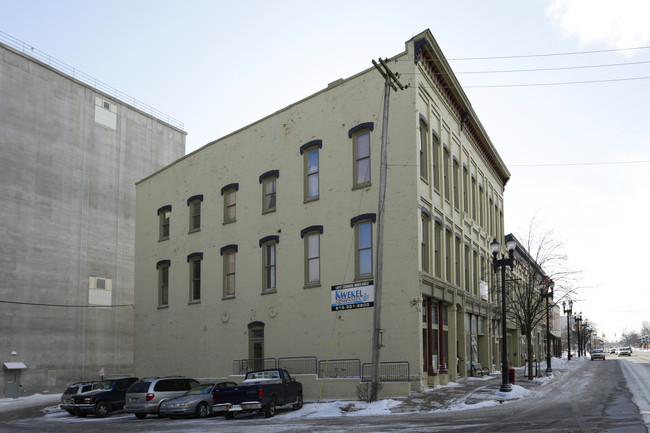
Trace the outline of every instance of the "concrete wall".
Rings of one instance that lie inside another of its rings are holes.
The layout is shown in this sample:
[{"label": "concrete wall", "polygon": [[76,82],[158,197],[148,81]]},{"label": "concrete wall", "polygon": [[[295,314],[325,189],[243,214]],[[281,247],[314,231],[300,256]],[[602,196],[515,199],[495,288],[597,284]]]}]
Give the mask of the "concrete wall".
[{"label": "concrete wall", "polygon": [[22,373],[22,393],[63,390],[67,382],[99,378],[100,367],[107,375],[133,372],[133,304],[135,213],[135,182],[184,155],[185,133],[104,94],[4,45],[0,45],[0,181],[1,219],[0,244],[0,299],[13,303],[0,303],[0,361],[23,361],[27,368]]}]

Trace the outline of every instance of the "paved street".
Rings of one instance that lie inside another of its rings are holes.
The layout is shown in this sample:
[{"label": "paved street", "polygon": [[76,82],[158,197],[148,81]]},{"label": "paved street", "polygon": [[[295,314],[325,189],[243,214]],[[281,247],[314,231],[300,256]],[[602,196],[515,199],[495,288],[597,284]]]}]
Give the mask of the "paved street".
[{"label": "paved street", "polygon": [[467,379],[458,386],[440,388],[426,393],[415,393],[390,409],[391,415],[355,416],[353,412],[332,415],[313,410],[315,403],[308,403],[299,411],[280,411],[274,418],[268,419],[256,415],[229,420],[219,417],[200,420],[170,420],[150,417],[141,421],[130,415],[118,413],[102,419],[72,417],[50,405],[44,412],[42,407],[19,410],[1,414],[0,431],[45,431],[52,432],[103,431],[164,432],[168,431],[281,432],[421,432],[456,431],[463,432],[627,432],[634,433],[647,431],[650,384],[650,354],[635,352],[632,357],[620,359],[610,355],[606,361],[575,361],[570,370],[555,370],[552,380],[530,382],[522,378],[524,370],[518,370],[517,384],[525,389],[524,395],[517,400],[500,402],[494,391],[498,390],[501,378],[497,374],[485,380]]}]

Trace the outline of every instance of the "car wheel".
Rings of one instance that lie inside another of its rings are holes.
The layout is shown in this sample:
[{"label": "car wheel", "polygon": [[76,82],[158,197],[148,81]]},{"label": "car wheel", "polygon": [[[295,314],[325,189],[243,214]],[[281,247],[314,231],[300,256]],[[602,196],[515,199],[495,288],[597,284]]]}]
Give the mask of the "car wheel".
[{"label": "car wheel", "polygon": [[71,415],[75,415],[75,412],[72,410],[67,410],[67,412]]},{"label": "car wheel", "polygon": [[136,413],[135,416],[139,419],[143,419],[147,417],[147,414],[145,413]]},{"label": "car wheel", "polygon": [[264,409],[264,414],[266,418],[269,418],[274,416],[276,411],[276,397],[272,396],[269,402],[265,408]]},{"label": "car wheel", "polygon": [[111,410],[110,403],[106,401],[102,401],[98,403],[97,403],[95,407],[95,416],[99,418],[102,418],[107,416]]},{"label": "car wheel", "polygon": [[208,412],[208,407],[206,403],[202,402],[197,407],[195,411],[195,416],[198,418],[204,418],[207,416]]},{"label": "car wheel", "polygon": [[298,410],[298,409],[302,408],[303,404],[303,397],[302,393],[298,393],[296,400],[296,401],[292,406],[294,410]]}]

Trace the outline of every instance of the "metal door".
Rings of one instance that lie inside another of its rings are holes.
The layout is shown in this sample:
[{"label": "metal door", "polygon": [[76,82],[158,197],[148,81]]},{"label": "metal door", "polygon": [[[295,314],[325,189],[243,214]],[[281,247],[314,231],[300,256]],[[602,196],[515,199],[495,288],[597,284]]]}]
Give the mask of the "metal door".
[{"label": "metal door", "polygon": [[19,394],[19,387],[21,375],[21,370],[4,370],[5,384],[5,398],[18,398]]}]

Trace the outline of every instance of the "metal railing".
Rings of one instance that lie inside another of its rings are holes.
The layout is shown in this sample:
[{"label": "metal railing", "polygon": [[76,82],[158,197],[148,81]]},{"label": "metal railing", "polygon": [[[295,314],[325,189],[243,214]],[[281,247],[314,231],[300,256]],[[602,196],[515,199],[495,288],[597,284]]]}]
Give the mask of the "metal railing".
[{"label": "metal railing", "polygon": [[242,375],[247,373],[253,371],[268,369],[277,368],[277,362],[275,358],[254,358],[250,359],[234,360],[233,363],[233,375]]},{"label": "metal railing", "polygon": [[[233,375],[243,375],[251,371],[275,368],[285,368],[291,375],[308,374],[317,374],[319,378],[359,378],[363,381],[370,381],[372,363],[361,363],[361,359],[349,359],[319,360],[314,356],[306,356],[302,357],[264,358],[253,358],[237,360],[233,360]],[[380,382],[399,382],[410,381],[410,364],[406,361],[397,361],[395,362],[381,362],[379,368]]]},{"label": "metal railing", "polygon": [[298,374],[318,374],[317,366],[318,362],[317,358],[314,355],[309,357],[292,357],[278,358],[278,368],[285,368],[289,373],[293,375]]},{"label": "metal railing", "polygon": [[80,71],[21,41],[1,31],[0,32],[0,42],[11,48],[45,64],[68,76],[110,96],[162,121],[182,131],[185,125],[178,120],[112,87]]},{"label": "metal railing", "polygon": [[321,378],[349,378],[360,377],[361,371],[361,363],[360,359],[336,359],[327,361],[323,360],[319,361],[318,366],[318,376]]},{"label": "metal railing", "polygon": [[[410,367],[408,362],[404,361],[398,362],[379,362],[379,377],[381,382],[402,382],[410,380]],[[371,381],[371,375],[372,363],[364,363],[362,367],[362,381]]]}]

